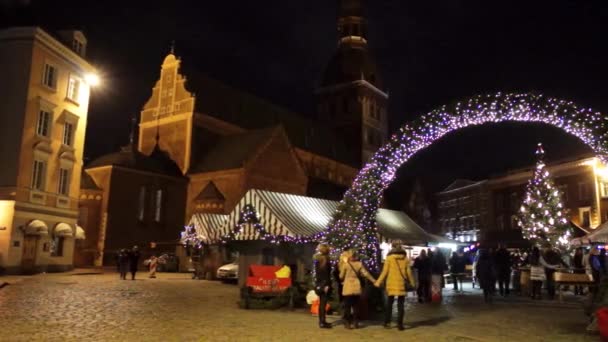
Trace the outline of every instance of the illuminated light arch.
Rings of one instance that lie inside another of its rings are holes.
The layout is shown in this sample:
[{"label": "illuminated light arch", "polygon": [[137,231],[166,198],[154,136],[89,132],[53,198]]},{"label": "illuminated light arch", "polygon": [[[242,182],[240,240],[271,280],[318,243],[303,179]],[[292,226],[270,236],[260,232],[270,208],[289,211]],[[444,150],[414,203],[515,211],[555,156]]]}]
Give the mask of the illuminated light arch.
[{"label": "illuminated light arch", "polygon": [[379,149],[356,177],[351,187],[345,194],[338,209],[323,236],[322,240],[332,245],[337,253],[341,250],[348,247],[362,250],[370,260],[370,267],[375,268],[378,254],[378,243],[375,216],[384,191],[394,180],[398,168],[416,154],[447,134],[460,129],[489,123],[512,122],[521,122],[542,123],[556,127],[578,138],[593,150],[597,157],[605,164],[608,160],[608,143],[607,118],[589,108],[582,108],[569,101],[551,98],[536,94],[510,94],[499,93],[488,95],[480,95],[450,106],[443,106],[400,128],[387,144]]}]

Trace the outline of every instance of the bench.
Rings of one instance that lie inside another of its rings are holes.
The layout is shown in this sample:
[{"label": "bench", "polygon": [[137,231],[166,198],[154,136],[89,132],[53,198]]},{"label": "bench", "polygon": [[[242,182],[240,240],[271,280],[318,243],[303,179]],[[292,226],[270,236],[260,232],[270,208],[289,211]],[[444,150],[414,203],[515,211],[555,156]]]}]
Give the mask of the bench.
[{"label": "bench", "polygon": [[562,272],[558,271],[554,273],[554,281],[558,291],[559,297],[559,301],[562,302],[563,300],[562,287],[570,285],[575,286],[584,286],[593,287],[596,285],[593,281],[592,277],[587,274],[583,273],[576,273]]}]

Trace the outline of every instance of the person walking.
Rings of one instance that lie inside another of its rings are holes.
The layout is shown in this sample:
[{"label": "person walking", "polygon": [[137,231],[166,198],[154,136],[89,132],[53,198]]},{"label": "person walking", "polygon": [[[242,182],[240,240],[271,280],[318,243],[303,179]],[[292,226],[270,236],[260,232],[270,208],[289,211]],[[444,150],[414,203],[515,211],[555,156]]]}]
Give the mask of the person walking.
[{"label": "person walking", "polygon": [[479,283],[479,284],[483,291],[484,297],[484,301],[487,303],[491,303],[495,288],[494,289],[495,279],[495,273],[494,264],[488,250],[483,249],[479,251],[479,258],[476,264],[476,273]]},{"label": "person walking", "polygon": [[148,260],[149,272],[149,278],[156,278],[156,273],[159,259],[153,254]]},{"label": "person walking", "polygon": [[313,258],[315,277],[315,292],[319,298],[319,309],[318,313],[319,323],[319,327],[327,329],[333,326],[326,321],[326,307],[329,296],[331,292],[331,264],[329,255],[330,249],[329,245],[323,243],[318,246],[318,253]]},{"label": "person walking", "polygon": [[342,293],[344,301],[344,317],[345,327],[348,329],[359,329],[359,314],[358,305],[362,290],[362,286],[361,281],[363,277],[373,283],[376,281],[365,268],[359,260],[357,253],[351,252],[349,257],[345,262],[340,272],[340,278],[343,284]]},{"label": "person walking", "polygon": [[117,258],[118,262],[118,267],[120,275],[120,279],[125,280],[126,280],[126,275],[128,271],[129,263],[129,255],[127,249],[121,249],[118,254]]},{"label": "person walking", "polygon": [[[438,301],[441,301],[442,295],[442,290],[445,286],[444,274],[448,267],[446,259],[444,255],[438,247],[433,254],[431,261],[431,274],[432,272],[431,281],[431,288],[432,290],[434,285],[439,298]],[[432,292],[431,294],[431,300],[432,298]]]},{"label": "person walking", "polygon": [[413,267],[417,270],[418,278],[418,283],[417,292],[418,302],[421,303],[428,301],[430,301],[430,294],[431,272],[431,264],[430,260],[427,255],[425,250],[422,250],[419,255],[414,261]]},{"label": "person walking", "polygon": [[415,288],[414,282],[405,250],[403,249],[401,241],[394,241],[384,263],[382,271],[374,285],[379,288],[386,280],[385,286],[388,298],[387,302],[387,306],[385,310],[385,317],[384,328],[390,328],[392,309],[395,297],[397,297],[397,311],[398,309],[397,325],[399,330],[404,330],[403,320],[404,316],[404,306],[406,293],[406,283]]},{"label": "person walking", "polygon": [[449,261],[450,267],[450,274],[452,279],[453,285],[453,290],[458,292],[458,287],[459,281],[461,281],[466,268],[466,261],[463,254],[459,251],[460,252],[453,252],[453,253]]},{"label": "person walking", "polygon": [[130,252],[128,254],[129,271],[131,272],[132,280],[135,280],[136,273],[138,269],[140,256],[140,253],[137,246],[134,246]]},{"label": "person walking", "polygon": [[341,278],[341,274],[342,270],[346,267],[349,260],[353,253],[353,249],[346,249],[339,255],[338,265],[333,270],[333,275],[338,287],[337,290],[339,302],[342,309],[343,314],[342,319],[347,320],[345,315],[346,311],[344,307],[345,304],[343,296],[343,284]]},{"label": "person walking", "polygon": [[494,259],[496,272],[499,288],[499,292],[501,296],[505,297],[509,295],[509,290],[511,271],[512,260],[510,252],[507,250],[503,244],[499,244],[499,247],[495,254]]}]

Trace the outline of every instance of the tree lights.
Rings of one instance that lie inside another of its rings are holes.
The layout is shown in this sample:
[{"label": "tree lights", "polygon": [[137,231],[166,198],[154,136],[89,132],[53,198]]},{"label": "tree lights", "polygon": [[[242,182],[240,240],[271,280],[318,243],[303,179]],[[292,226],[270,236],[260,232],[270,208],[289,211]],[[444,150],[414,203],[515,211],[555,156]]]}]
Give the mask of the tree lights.
[{"label": "tree lights", "polygon": [[543,123],[557,127],[577,137],[590,147],[603,162],[608,161],[608,151],[606,123],[608,119],[599,113],[587,108],[581,108],[569,101],[556,99],[534,94],[508,94],[499,93],[490,95],[479,95],[451,106],[443,106],[402,127],[398,132],[392,136],[389,143],[379,149],[369,162],[359,173],[341,202],[337,212],[326,230],[320,238],[334,247],[336,253],[345,248],[356,248],[365,253],[369,260],[369,268],[376,268],[379,249],[377,229],[375,219],[377,210],[384,191],[394,179],[398,168],[415,154],[450,132],[470,126],[511,121],[516,122],[534,122]]},{"label": "tree lights", "polygon": [[544,162],[544,150],[541,143],[539,143],[536,151],[537,161],[533,176],[529,181],[526,190],[519,214],[518,220],[518,224],[522,229],[523,234],[525,238],[539,244],[546,242],[555,247],[562,248],[566,247],[571,237],[571,233],[561,200],[561,193],[554,185],[549,173]]}]

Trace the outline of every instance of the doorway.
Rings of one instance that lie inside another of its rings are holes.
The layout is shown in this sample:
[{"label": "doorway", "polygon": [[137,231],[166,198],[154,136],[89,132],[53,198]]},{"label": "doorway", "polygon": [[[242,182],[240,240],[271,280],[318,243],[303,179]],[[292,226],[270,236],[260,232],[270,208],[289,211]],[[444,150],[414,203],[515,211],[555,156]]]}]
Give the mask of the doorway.
[{"label": "doorway", "polygon": [[38,241],[38,236],[34,235],[25,235],[23,245],[22,263],[21,265],[23,273],[35,273],[35,262],[37,253]]}]

